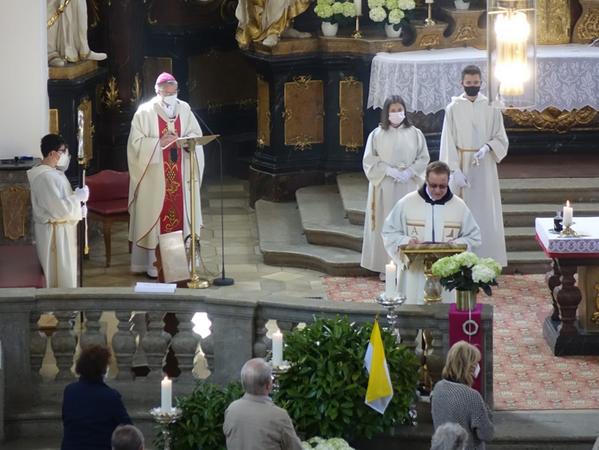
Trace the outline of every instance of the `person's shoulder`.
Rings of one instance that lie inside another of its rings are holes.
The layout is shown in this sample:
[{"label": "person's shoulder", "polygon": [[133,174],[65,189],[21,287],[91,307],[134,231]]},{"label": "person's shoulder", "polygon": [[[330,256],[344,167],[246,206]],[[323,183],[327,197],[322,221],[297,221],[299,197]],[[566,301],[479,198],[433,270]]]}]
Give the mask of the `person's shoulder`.
[{"label": "person's shoulder", "polygon": [[178,100],[179,104],[179,108],[187,111],[191,111],[191,109],[190,105],[186,101],[179,99]]}]

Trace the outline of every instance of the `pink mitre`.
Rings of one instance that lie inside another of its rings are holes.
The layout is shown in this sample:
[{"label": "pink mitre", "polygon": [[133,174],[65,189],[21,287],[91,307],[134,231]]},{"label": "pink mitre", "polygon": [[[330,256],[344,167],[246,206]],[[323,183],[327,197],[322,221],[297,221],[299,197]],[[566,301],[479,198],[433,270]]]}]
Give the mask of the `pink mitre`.
[{"label": "pink mitre", "polygon": [[163,72],[157,77],[155,85],[157,87],[162,84],[168,83],[177,84],[177,81],[173,75],[169,73],[165,72]]}]

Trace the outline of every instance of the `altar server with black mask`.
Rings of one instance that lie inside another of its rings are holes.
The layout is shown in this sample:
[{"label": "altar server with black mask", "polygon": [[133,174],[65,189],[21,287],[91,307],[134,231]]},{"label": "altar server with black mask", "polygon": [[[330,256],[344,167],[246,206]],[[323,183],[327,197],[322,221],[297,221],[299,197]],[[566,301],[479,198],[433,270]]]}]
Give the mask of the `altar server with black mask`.
[{"label": "altar server with black mask", "polygon": [[452,99],[451,103],[446,107],[440,146],[440,160],[446,162],[451,170],[450,189],[466,202],[481,230],[482,245],[474,252],[481,257],[491,257],[503,266],[507,266],[507,259],[497,164],[508,154],[508,139],[505,131],[501,109],[493,108],[485,96],[479,93],[481,85],[481,71],[477,66],[469,65],[463,69],[461,83],[464,89],[464,93]]}]

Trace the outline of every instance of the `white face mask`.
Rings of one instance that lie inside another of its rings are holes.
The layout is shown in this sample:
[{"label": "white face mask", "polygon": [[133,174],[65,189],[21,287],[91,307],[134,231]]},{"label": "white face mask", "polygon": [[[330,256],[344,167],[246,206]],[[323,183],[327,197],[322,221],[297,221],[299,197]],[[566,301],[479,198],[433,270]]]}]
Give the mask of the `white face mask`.
[{"label": "white face mask", "polygon": [[475,379],[478,378],[481,368],[480,370],[480,365],[477,363],[476,367],[475,367],[473,375]]},{"label": "white face mask", "polygon": [[391,124],[397,126],[401,124],[404,121],[405,117],[405,112],[401,111],[399,112],[390,112],[389,115],[389,120]]},{"label": "white face mask", "polygon": [[169,106],[171,106],[171,107],[175,105],[177,101],[177,94],[173,94],[175,95],[165,96],[163,96],[162,99],[163,102]]},{"label": "white face mask", "polygon": [[59,159],[57,163],[56,168],[64,172],[65,171],[67,170],[70,164],[70,154],[65,152],[66,153],[61,153]]}]

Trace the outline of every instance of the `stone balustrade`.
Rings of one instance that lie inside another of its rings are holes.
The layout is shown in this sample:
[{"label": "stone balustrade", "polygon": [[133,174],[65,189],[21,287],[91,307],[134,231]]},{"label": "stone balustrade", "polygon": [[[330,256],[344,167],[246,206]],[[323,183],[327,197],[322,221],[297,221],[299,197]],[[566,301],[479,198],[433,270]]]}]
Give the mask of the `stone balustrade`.
[{"label": "stone balustrade", "polygon": [[[174,396],[190,393],[197,379],[193,369],[197,362],[197,354],[202,354],[209,372],[208,380],[219,384],[238,379],[240,368],[246,360],[254,356],[265,356],[271,345],[265,325],[273,319],[285,334],[301,323],[310,323],[315,316],[347,316],[355,322],[372,322],[377,313],[384,324],[385,310],[375,303],[347,303],[288,297],[275,294],[250,293],[242,298],[236,298],[221,290],[198,291],[182,289],[171,295],[137,294],[130,288],[83,288],[70,290],[52,289],[0,289],[0,340],[3,344],[5,367],[5,399],[7,422],[18,427],[17,421],[34,420],[36,408],[59,420],[64,385],[76,379],[73,369],[76,354],[81,347],[90,344],[107,344],[111,346],[116,362],[117,374],[110,373],[109,384],[120,391],[129,410],[145,411],[160,404],[159,382],[169,354],[178,376],[174,378]],[[419,352],[416,337],[419,329],[429,329],[431,339],[426,353],[427,365],[433,379],[438,379],[448,347],[448,305],[439,304],[426,306],[404,305],[399,312],[400,330],[404,344]],[[492,405],[493,364],[492,357],[492,307],[484,304],[483,315],[485,368],[484,397]],[[192,319],[195,313],[206,313],[211,323],[209,335],[204,338],[193,332]],[[56,325],[42,330],[38,323],[42,314],[56,318]],[[166,332],[164,318],[168,312],[179,321],[174,331]],[[117,328],[108,334],[101,318],[103,313],[110,314]],[[142,376],[131,370],[141,358],[147,368],[147,375]],[[40,368],[55,364],[55,377],[40,376]],[[131,320],[135,312],[142,320]]]}]

